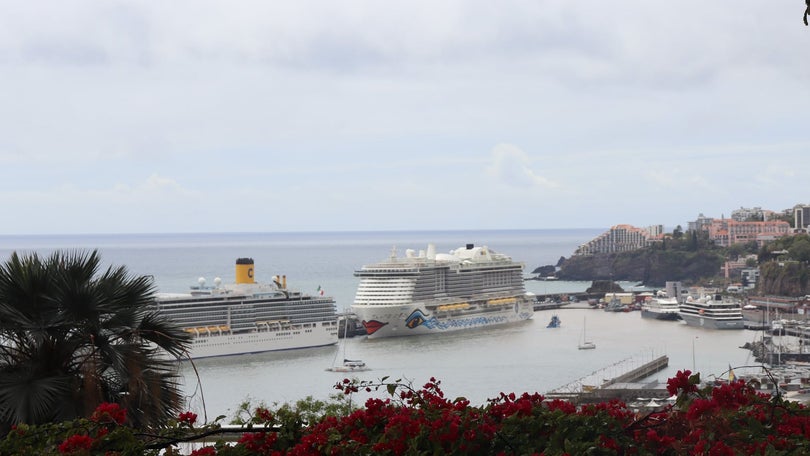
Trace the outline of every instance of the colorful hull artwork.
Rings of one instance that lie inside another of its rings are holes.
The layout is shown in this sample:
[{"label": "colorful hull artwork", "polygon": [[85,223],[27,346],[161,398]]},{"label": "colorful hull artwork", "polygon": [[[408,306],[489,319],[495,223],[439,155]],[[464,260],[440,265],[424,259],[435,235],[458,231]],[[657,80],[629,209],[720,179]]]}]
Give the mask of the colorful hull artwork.
[{"label": "colorful hull artwork", "polygon": [[[501,312],[484,315],[478,314],[461,315],[448,318],[438,317],[419,308],[414,309],[409,312],[396,312],[398,318],[386,318],[382,317],[365,319],[363,314],[359,316],[369,338],[426,334],[476,328],[502,324],[506,324],[530,319],[534,313],[531,305],[528,301],[525,305],[516,305],[514,308],[510,307]],[[407,315],[404,319],[398,315]]]}]

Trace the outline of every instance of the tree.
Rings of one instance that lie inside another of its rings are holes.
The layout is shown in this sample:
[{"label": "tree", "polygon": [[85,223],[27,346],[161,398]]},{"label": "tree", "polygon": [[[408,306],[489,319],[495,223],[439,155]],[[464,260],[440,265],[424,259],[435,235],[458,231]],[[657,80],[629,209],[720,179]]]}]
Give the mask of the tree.
[{"label": "tree", "polygon": [[789,249],[789,254],[791,258],[797,261],[804,262],[810,262],[810,239],[806,236],[798,236],[795,240],[791,245]]},{"label": "tree", "polygon": [[153,307],[154,286],[150,277],[130,277],[124,267],[110,268],[100,274],[100,256],[95,252],[55,253],[44,259],[35,254],[21,256],[15,253],[0,268],[0,433],[4,434],[12,425],[20,423],[34,424],[70,419],[86,415],[103,402],[117,403],[126,409],[128,420],[137,427],[160,425],[179,412],[183,404],[178,381],[176,357],[182,356],[188,349],[190,338],[181,328],[159,315]]}]

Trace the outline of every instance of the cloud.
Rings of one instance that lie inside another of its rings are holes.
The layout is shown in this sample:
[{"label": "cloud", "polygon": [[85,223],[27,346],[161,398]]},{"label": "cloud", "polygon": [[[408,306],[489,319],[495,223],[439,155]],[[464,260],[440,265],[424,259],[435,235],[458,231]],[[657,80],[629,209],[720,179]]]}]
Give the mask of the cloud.
[{"label": "cloud", "polygon": [[487,173],[500,182],[514,187],[535,188],[554,189],[559,187],[558,183],[543,176],[537,174],[531,167],[531,161],[529,156],[522,150],[516,146],[511,144],[497,144],[492,151],[492,163],[487,169]]}]

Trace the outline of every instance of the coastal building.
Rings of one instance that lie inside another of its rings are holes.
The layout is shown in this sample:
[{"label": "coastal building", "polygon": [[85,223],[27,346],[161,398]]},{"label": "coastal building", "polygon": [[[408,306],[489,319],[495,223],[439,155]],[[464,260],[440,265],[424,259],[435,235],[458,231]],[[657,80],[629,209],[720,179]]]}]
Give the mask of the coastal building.
[{"label": "coastal building", "polygon": [[652,225],[648,227],[647,226],[647,231],[651,239],[662,239],[665,233],[664,234],[664,229],[663,225]]},{"label": "coastal building", "polygon": [[648,245],[650,241],[650,230],[636,227],[629,225],[624,224],[611,227],[608,231],[598,236],[589,242],[578,247],[574,255],[590,255],[604,253],[611,253],[636,250],[644,247]]},{"label": "coastal building", "polygon": [[731,212],[731,219],[738,222],[757,221],[764,221],[765,219],[764,211],[759,207],[750,208],[746,208],[740,207],[740,208]]},{"label": "coastal building", "polygon": [[808,232],[808,228],[810,225],[810,205],[803,205],[796,205],[793,209],[794,223],[795,231],[800,233],[804,233]]},{"label": "coastal building", "polygon": [[711,223],[713,218],[705,216],[704,214],[700,213],[697,219],[692,222],[688,222],[688,231],[702,231],[706,230]]},{"label": "coastal building", "polygon": [[760,275],[760,270],[757,268],[748,268],[741,270],[741,283],[745,289],[754,289]]},{"label": "coastal building", "polygon": [[726,260],[721,268],[721,272],[726,279],[733,280],[740,280],[743,286],[747,288],[753,288],[755,285],[759,276],[759,268],[753,268],[748,265],[757,263],[757,255],[751,254],[739,258],[735,260]]},{"label": "coastal building", "polygon": [[676,298],[680,302],[684,301],[689,294],[688,289],[683,286],[682,282],[678,281],[666,281],[664,289],[667,297]]},{"label": "coastal building", "polygon": [[731,219],[713,219],[706,229],[709,235],[709,239],[717,245],[725,247],[738,243],[756,242],[760,246],[767,242],[772,241],[780,237],[785,236],[791,233],[790,223],[779,220],[756,222],[741,222]]}]

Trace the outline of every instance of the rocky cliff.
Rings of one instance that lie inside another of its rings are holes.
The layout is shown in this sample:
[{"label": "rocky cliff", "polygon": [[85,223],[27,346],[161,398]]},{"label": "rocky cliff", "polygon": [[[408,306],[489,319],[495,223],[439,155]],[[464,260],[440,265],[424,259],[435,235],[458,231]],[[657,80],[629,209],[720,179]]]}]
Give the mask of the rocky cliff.
[{"label": "rocky cliff", "polygon": [[771,261],[760,265],[760,275],[757,287],[758,294],[765,295],[790,296],[795,297],[810,294],[809,284],[810,272],[805,264],[795,261]]},{"label": "rocky cliff", "polygon": [[644,249],[635,251],[612,254],[601,254],[585,256],[574,256],[564,261],[557,275],[562,280],[597,280],[638,281],[650,286],[662,286],[668,281],[682,281],[686,283],[696,283],[704,279],[709,279],[717,276],[723,263],[723,257],[716,251],[701,251],[693,252]]}]

